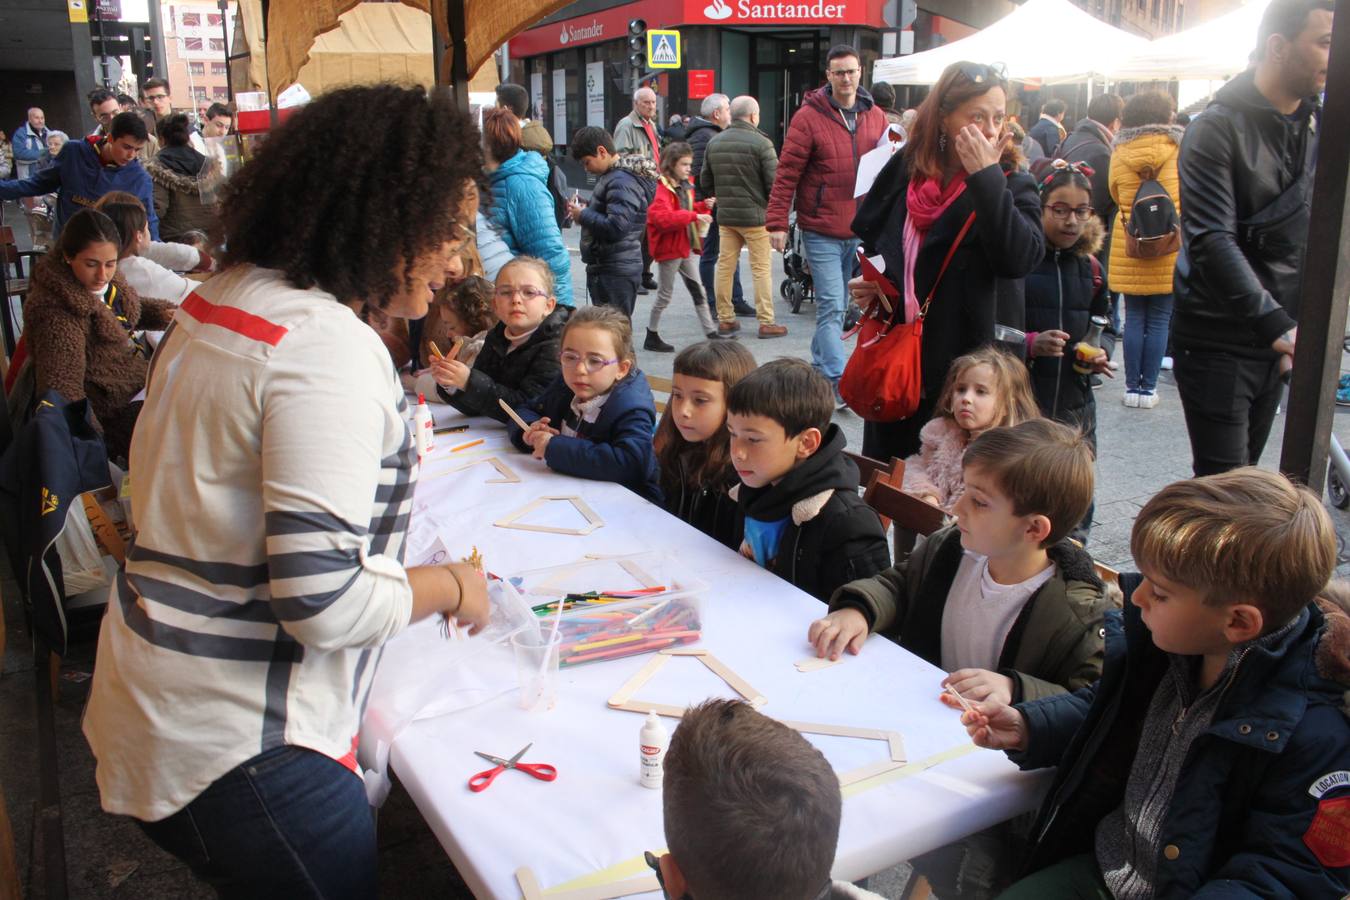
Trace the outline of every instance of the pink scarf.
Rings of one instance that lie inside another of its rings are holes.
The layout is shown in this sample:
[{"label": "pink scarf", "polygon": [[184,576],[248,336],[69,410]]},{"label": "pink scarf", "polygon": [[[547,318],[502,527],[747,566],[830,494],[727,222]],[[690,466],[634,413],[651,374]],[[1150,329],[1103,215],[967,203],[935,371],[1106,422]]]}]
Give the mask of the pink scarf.
[{"label": "pink scarf", "polygon": [[907,212],[903,235],[903,247],[904,269],[902,281],[905,304],[905,321],[912,322],[916,320],[921,308],[914,288],[914,274],[917,255],[925,237],[933,224],[965,190],[967,173],[961,169],[944,188],[939,180],[920,176],[911,180],[906,193]]}]

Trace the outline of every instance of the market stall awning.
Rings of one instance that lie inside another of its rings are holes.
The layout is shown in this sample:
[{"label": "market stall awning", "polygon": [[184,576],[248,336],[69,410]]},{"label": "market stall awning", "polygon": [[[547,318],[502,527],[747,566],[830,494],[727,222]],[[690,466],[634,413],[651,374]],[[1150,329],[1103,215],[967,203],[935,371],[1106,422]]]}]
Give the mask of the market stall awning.
[{"label": "market stall awning", "polygon": [[346,84],[368,84],[387,80],[433,86],[435,82],[433,55],[433,32],[429,14],[400,3],[375,3],[363,2],[341,16],[338,27],[317,37],[309,51],[308,60],[298,73],[297,80],[312,96]]},{"label": "market stall awning", "polygon": [[[571,0],[403,0],[407,5],[429,13],[444,45],[449,48],[453,45],[448,30],[449,8],[452,3],[463,3],[464,10],[467,71],[473,73],[509,38],[566,5]],[[360,0],[273,0],[268,4],[266,62],[270,92],[275,96],[297,80],[317,37],[337,27],[341,15],[356,6]],[[249,35],[250,46],[256,55],[262,52],[255,32]],[[451,51],[447,48],[442,72],[451,72]]]},{"label": "market stall awning", "polygon": [[1250,54],[1255,48],[1259,23],[1270,0],[1252,0],[1246,5],[1206,23],[1153,41],[1138,51],[1121,59],[1105,73],[1110,79],[1126,81],[1181,80],[1224,80],[1248,68]]},{"label": "market stall awning", "polygon": [[880,60],[875,64],[873,79],[894,84],[931,84],[937,81],[946,67],[955,62],[1004,63],[1010,80],[1036,80],[1048,84],[1079,81],[1102,72],[1116,61],[1147,48],[1148,41],[1098,20],[1067,0],[1030,0],[995,23],[966,38],[917,54]]}]

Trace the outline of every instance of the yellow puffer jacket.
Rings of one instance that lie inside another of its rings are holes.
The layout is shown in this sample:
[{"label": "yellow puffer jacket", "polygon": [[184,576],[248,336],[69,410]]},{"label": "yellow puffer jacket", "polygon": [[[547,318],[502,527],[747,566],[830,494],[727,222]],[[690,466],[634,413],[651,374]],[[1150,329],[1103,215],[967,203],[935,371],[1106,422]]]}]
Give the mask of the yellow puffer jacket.
[{"label": "yellow puffer jacket", "polygon": [[1170,195],[1179,215],[1181,211],[1177,160],[1183,131],[1181,127],[1170,125],[1146,125],[1119,131],[1114,139],[1109,174],[1109,190],[1119,209],[1112,230],[1107,282],[1111,291],[1135,295],[1170,294],[1173,290],[1173,275],[1176,253],[1154,258],[1131,258],[1126,255],[1125,222],[1130,213],[1139,187],[1149,171]]}]

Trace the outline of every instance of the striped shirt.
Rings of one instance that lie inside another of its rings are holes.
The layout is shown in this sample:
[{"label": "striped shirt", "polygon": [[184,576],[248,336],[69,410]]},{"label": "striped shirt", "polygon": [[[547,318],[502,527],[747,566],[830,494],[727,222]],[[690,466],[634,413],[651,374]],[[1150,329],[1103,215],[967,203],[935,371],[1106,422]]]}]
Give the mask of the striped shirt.
[{"label": "striped shirt", "polygon": [[400,385],[379,337],[327,292],[295,289],[279,272],[242,266],[212,278],[184,300],[155,357],[131,450],[133,518],[138,529],[101,627],[96,671],[84,728],[97,760],[96,774],[104,810],[155,822],[181,809],[218,778],[253,756],[282,744],[308,747],[356,768],[352,749],[381,645],[409,623],[413,597],[401,562],[413,491],[416,455]]}]

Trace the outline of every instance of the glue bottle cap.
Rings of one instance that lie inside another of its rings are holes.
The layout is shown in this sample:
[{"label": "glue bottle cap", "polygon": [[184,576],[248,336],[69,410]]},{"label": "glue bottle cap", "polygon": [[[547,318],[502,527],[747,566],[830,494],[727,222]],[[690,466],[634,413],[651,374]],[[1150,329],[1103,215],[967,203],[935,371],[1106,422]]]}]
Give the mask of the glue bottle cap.
[{"label": "glue bottle cap", "polygon": [[426,401],[425,400],[424,394],[420,393],[418,395],[418,405],[425,405]]}]

